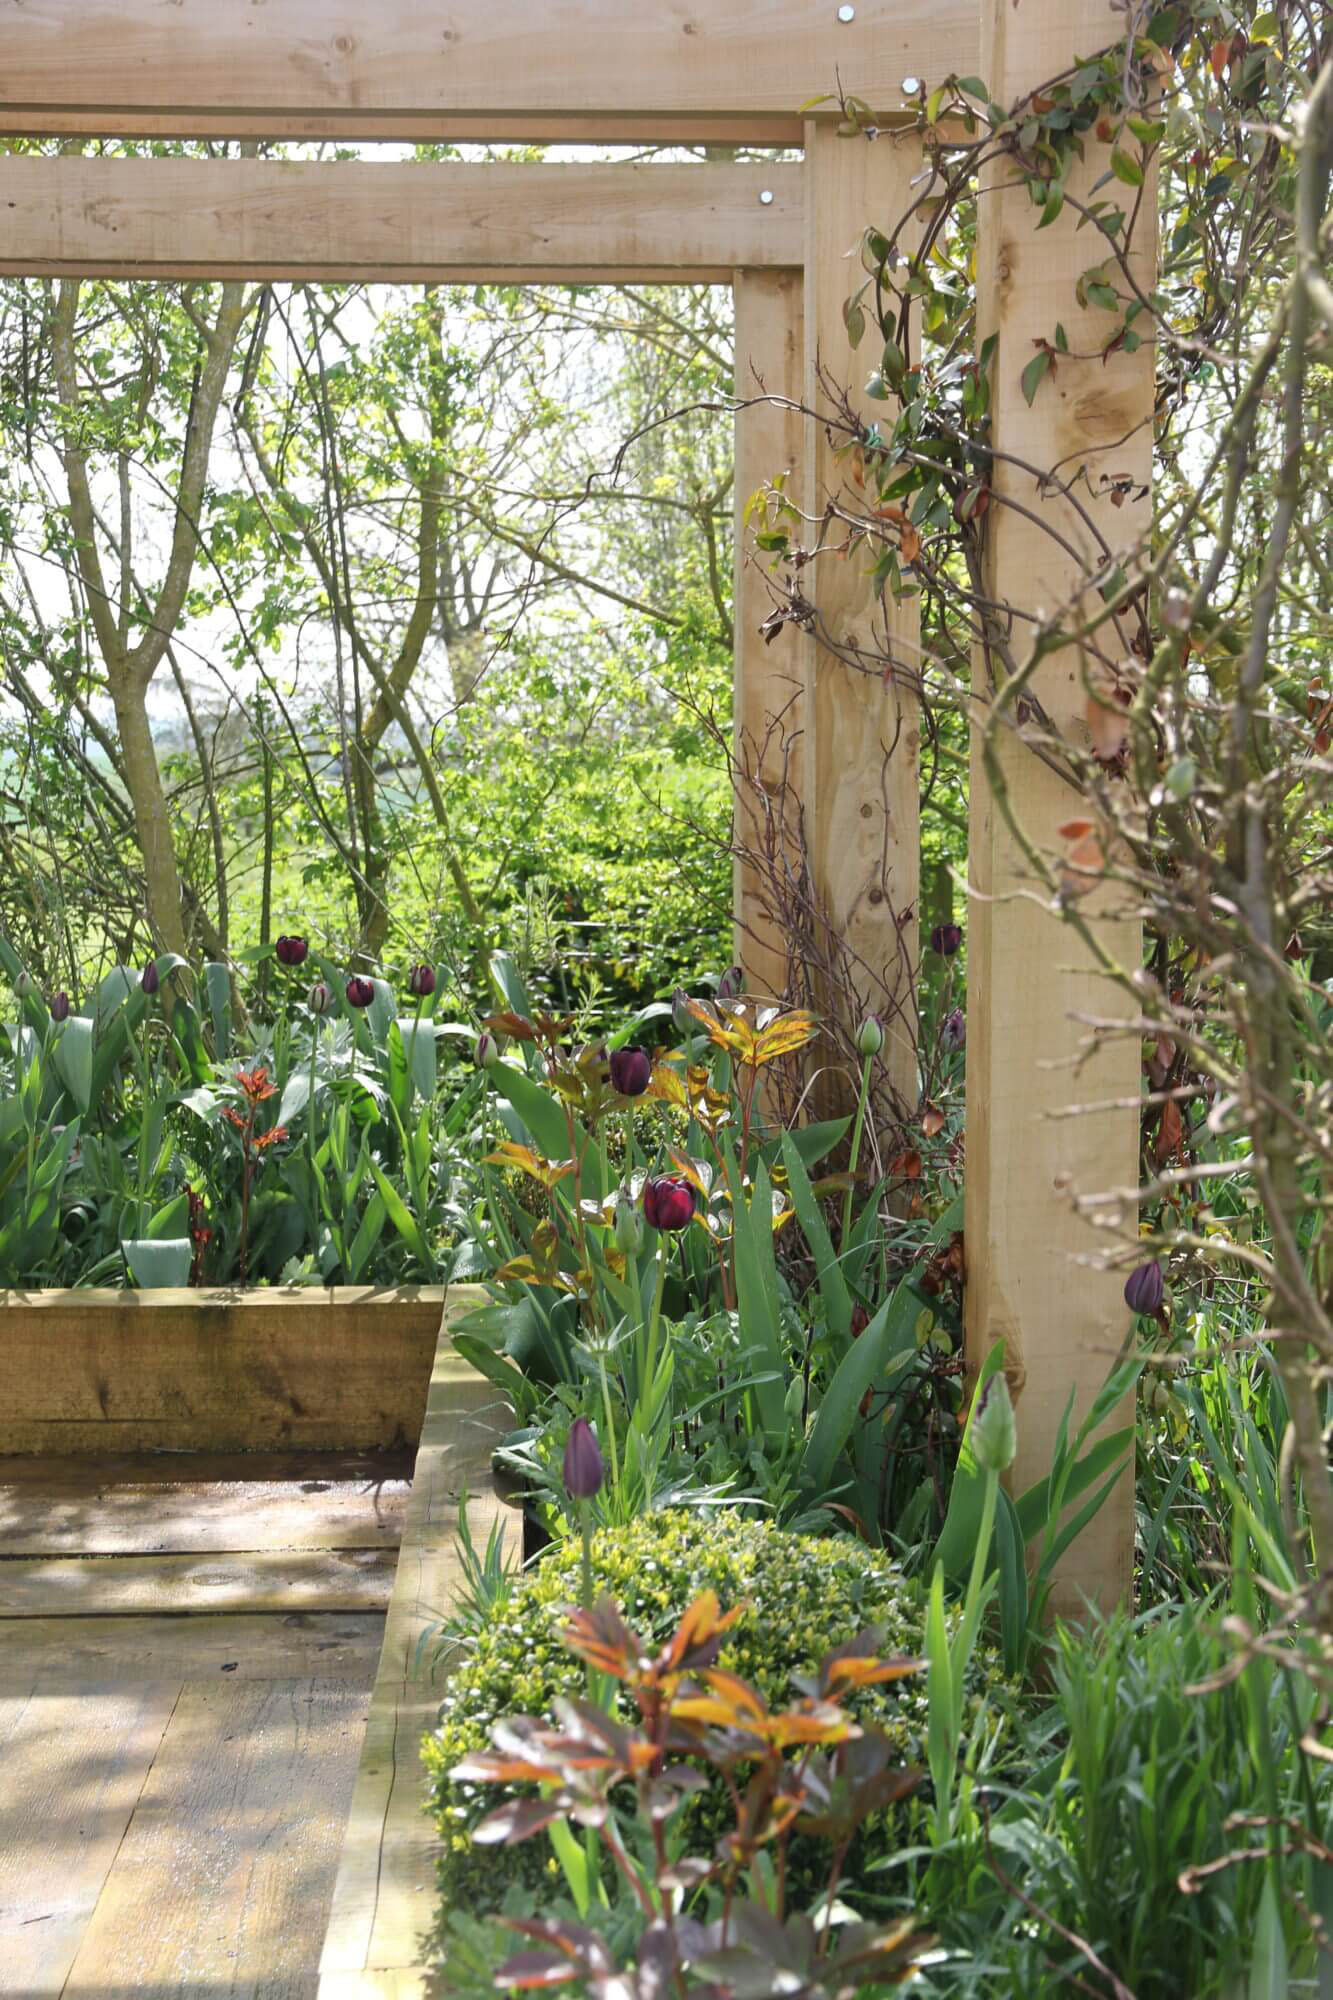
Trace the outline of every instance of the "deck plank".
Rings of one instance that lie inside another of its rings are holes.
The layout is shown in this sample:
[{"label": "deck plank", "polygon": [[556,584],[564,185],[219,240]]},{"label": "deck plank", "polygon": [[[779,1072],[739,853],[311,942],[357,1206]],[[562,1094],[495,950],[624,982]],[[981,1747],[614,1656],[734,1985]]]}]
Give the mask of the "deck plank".
[{"label": "deck plank", "polygon": [[382,1614],[294,1612],[281,1614],[64,1618],[48,1617],[0,1620],[0,1690],[21,1691],[36,1685],[68,1693],[90,1684],[155,1680],[279,1680],[315,1676],[372,1684],[386,1623]]},{"label": "deck plank", "polygon": [[77,1695],[53,1694],[42,1688],[0,1698],[0,1994],[60,1994],[180,1694],[178,1682],[82,1688]]},{"label": "deck plank", "polygon": [[368,1704],[368,1691],[337,1681],[306,1679],[293,1682],[189,1683],[184,1687],[64,1988],[65,2000],[103,2000],[108,1991],[263,1996],[263,2000],[307,2000],[316,1991],[318,1958]]},{"label": "deck plank", "polygon": [[398,1556],[393,1549],[98,1556],[82,1559],[41,1557],[0,1560],[0,1618],[72,1618],[113,1615],[286,1613],[290,1611],[345,1612],[383,1612],[387,1607]]}]

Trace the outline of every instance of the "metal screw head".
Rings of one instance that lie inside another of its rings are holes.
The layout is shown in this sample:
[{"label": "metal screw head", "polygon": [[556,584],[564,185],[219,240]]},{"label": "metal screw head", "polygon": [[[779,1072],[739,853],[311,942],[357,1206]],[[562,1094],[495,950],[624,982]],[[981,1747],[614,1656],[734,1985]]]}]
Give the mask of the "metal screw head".
[{"label": "metal screw head", "polygon": [[916,95],[921,89],[921,82],[919,78],[909,75],[902,80],[902,89],[904,96],[910,97]]},{"label": "metal screw head", "polygon": [[840,23],[847,24],[853,21],[855,17],[855,7],[850,4],[842,4],[837,11],[837,17]]},{"label": "metal screw head", "polygon": [[760,192],[759,199],[760,203],[765,206],[772,205],[775,197],[773,191],[769,189],[765,189]]}]

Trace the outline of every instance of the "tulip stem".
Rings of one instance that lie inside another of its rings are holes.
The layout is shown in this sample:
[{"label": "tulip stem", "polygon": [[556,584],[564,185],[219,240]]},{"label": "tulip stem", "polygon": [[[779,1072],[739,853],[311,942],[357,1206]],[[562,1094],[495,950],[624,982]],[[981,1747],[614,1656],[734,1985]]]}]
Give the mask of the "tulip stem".
[{"label": "tulip stem", "polygon": [[597,1351],[600,1382],[607,1429],[607,1441],[610,1459],[612,1489],[618,1501],[620,1489],[616,1435],[609,1390],[604,1346],[599,1343]]},{"label": "tulip stem", "polygon": [[848,1170],[849,1181],[844,1198],[840,1244],[840,1253],[845,1258],[848,1251],[854,1190],[864,1125],[873,1057],[867,1055],[863,1059],[861,1080],[852,1136]]},{"label": "tulip stem", "polygon": [[590,1503],[586,1498],[579,1501],[579,1510],[582,1545],[582,1599],[584,1608],[590,1612],[593,1607],[593,1589],[591,1551],[592,1529]]},{"label": "tulip stem", "polygon": [[651,1381],[655,1366],[655,1351],[665,1282],[667,1241],[665,1233],[659,1230],[658,1236],[656,1276],[653,1301],[644,1344],[638,1391],[639,1398],[643,1397]]},{"label": "tulip stem", "polygon": [[307,1132],[310,1163],[313,1247],[318,1258],[320,1205],[318,1174],[316,1161],[317,1147],[316,1122],[316,1077],[321,1025],[320,1017],[315,1015],[312,1022],[310,1061],[309,1095],[307,1110]]}]

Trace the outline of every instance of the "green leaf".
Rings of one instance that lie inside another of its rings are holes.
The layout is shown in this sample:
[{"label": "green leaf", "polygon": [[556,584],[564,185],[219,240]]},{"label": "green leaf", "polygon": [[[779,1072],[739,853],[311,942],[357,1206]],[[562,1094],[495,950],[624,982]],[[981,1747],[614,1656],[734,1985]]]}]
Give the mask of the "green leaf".
[{"label": "green leaf", "polygon": [[192,1244],[187,1238],[123,1239],[121,1246],[130,1275],[135,1285],[141,1289],[181,1288],[187,1285],[192,1262]]},{"label": "green leaf", "polygon": [[94,1067],[94,1022],[86,1017],[70,1015],[60,1029],[53,1050],[55,1066],[79,1112],[86,1115],[91,1111]]},{"label": "green leaf", "polygon": [[733,1210],[733,1244],[738,1312],[742,1342],[757,1374],[778,1378],[756,1385],[755,1395],[764,1429],[775,1441],[784,1438],[787,1426],[784,1395],[787,1370],[783,1346],[772,1225],[771,1183],[762,1161],[755,1178],[752,1203],[747,1202],[733,1148],[727,1140],[724,1153]]},{"label": "green leaf", "polygon": [[[1133,1425],[1112,1433],[1100,1440],[1069,1470],[1059,1497],[1061,1511],[1076,1500],[1132,1448],[1134,1433]],[[1050,1475],[1029,1487],[1015,1504],[1023,1539],[1028,1542],[1045,1531],[1050,1517],[1052,1498],[1052,1479]]]},{"label": "green leaf", "polygon": [[959,1583],[967,1577],[981,1524],[986,1480],[972,1450],[971,1434],[982,1394],[988,1381],[1003,1367],[1005,1352],[1003,1341],[997,1341],[990,1350],[979,1372],[952,1487],[948,1511],[936,1547],[936,1557],[951,1580]]},{"label": "green leaf", "polygon": [[855,1425],[862,1400],[870,1386],[884,1386],[916,1357],[914,1330],[921,1299],[905,1280],[881,1307],[860,1337],[849,1345],[824,1396],[801,1458],[802,1478],[810,1494],[821,1498],[831,1490],[835,1466]]},{"label": "green leaf", "polygon": [[1290,1991],[1288,1958],[1280,1904],[1275,1885],[1274,1871],[1271,1866],[1267,1869],[1258,1915],[1246,2000],[1287,2000]]},{"label": "green leaf", "polygon": [[376,1160],[371,1156],[370,1164],[377,1188],[389,1219],[403,1241],[422,1265],[427,1274],[427,1282],[434,1282],[435,1262],[415,1216],[411,1212]]},{"label": "green leaf", "polygon": [[829,1328],[842,1344],[849,1340],[853,1301],[839,1264],[822,1212],[811,1188],[804,1163],[790,1133],[783,1133],[782,1148],[790,1190],[798,1221],[816,1262],[820,1291]]},{"label": "green leaf", "polygon": [[1024,397],[1029,407],[1033,404],[1037,390],[1052,366],[1051,355],[1043,349],[1038,352],[1022,371],[1021,386]]},{"label": "green leaf", "polygon": [[1142,185],[1144,176],[1142,163],[1118,147],[1112,150],[1110,158],[1111,171],[1122,183],[1136,188]]}]

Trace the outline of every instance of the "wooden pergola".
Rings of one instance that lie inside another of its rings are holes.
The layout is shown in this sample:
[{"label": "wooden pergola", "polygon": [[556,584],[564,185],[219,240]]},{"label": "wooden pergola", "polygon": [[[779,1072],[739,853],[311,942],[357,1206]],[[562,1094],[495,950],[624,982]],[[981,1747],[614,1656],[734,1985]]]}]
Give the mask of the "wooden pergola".
[{"label": "wooden pergola", "polygon": [[[864,227],[904,213],[922,153],[904,118],[904,81],[976,73],[1007,104],[1125,31],[1108,0],[950,0],[442,0],[433,8],[395,0],[0,0],[0,131],[15,136],[744,143],[802,148],[800,164],[516,166],[61,156],[0,157],[0,272],[13,275],[486,282],[730,282],[736,299],[737,505],[779,472],[815,521],[850,474],[822,426],[797,412],[820,404],[825,377],[860,384],[870,364],[850,352],[842,316]],[[1101,1384],[1126,1330],[1119,1278],[1084,1261],[1097,1244],[1072,1211],[1070,1193],[1137,1185],[1139,1058],[1129,1036],[1084,1059],[1088,1020],[1116,1010],[1078,940],[1023,890],[1022,860],[978,768],[972,798],[967,1186],[968,1344],[974,1359],[1003,1336],[1019,1408],[1019,1486],[1042,1476],[1070,1388],[1082,1408]],[[1083,546],[1091,519],[1118,548],[1139,533],[1143,503],[1102,500],[1111,473],[1146,492],[1151,469],[1152,351],[1067,360],[1030,408],[1020,389],[1021,367],[1068,304],[1088,254],[1070,209],[1036,239],[1026,192],[995,188],[979,208],[980,331],[1000,333],[993,414],[995,448],[1011,461],[995,482],[1023,504],[992,510],[987,558],[995,594],[1020,612],[1050,610],[1078,587],[1079,565],[1044,528],[1058,520],[1067,550]],[[794,632],[770,650],[758,631],[772,601],[737,520],[736,717],[741,740],[763,745],[775,715],[800,736],[800,800],[815,889],[836,926],[869,965],[897,959],[895,914],[915,909],[918,887],[918,727],[907,687],[849,671],[826,645]],[[1133,1489],[1125,1482],[1077,1549],[1068,1587],[1109,1603],[1129,1584]],[[825,634],[850,644],[872,612],[856,559],[810,566],[810,591]],[[1010,787],[1035,838],[1053,847],[1070,798],[1055,774],[1015,743],[1006,747]],[[737,919],[748,974],[759,991],[774,988],[781,951],[755,882],[737,873]],[[1043,706],[1056,723],[1082,727],[1084,692],[1073,662],[1057,653],[1038,670]],[[882,612],[877,637],[897,662],[917,659],[916,612],[907,601]],[[878,135],[840,138],[836,103],[801,108],[840,88],[870,105]],[[1016,469],[1059,463],[1085,473],[1081,513]],[[889,1054],[903,1096],[917,1098],[913,1054],[904,1042]],[[1091,146],[1085,185],[1103,170]],[[1103,1108],[1059,1118],[1074,1102]]]}]

